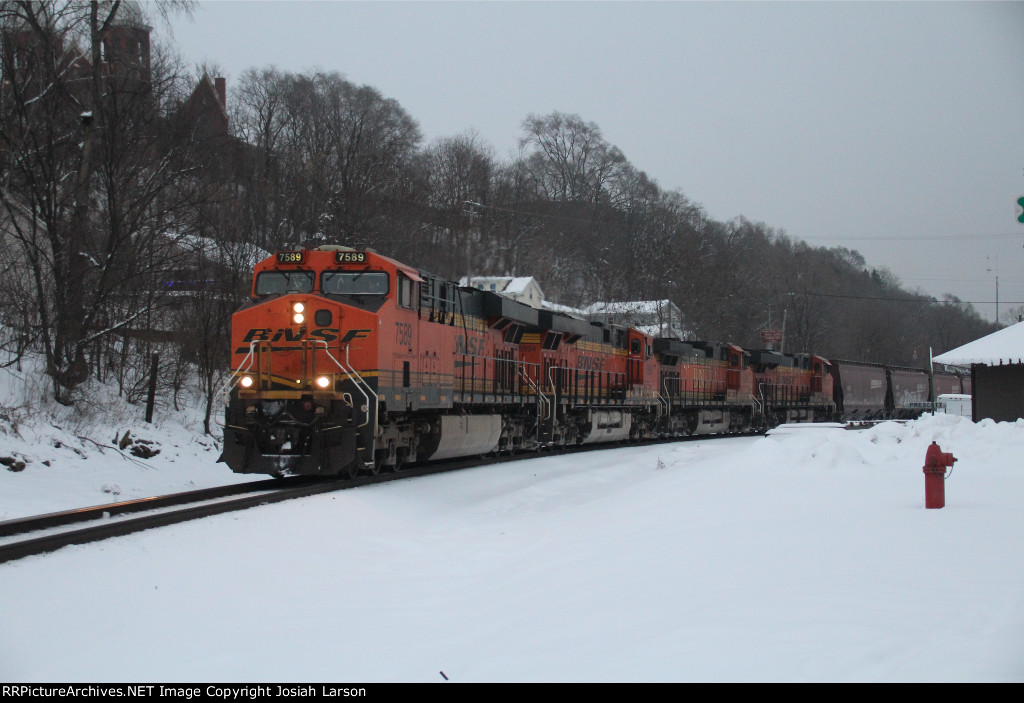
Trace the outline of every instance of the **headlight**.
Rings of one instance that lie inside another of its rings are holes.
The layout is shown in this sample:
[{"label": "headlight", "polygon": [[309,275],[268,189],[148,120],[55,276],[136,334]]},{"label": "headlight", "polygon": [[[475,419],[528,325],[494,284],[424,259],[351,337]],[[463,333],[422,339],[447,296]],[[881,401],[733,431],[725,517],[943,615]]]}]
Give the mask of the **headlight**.
[{"label": "headlight", "polygon": [[305,311],[305,307],[304,303],[300,302],[296,302],[292,305],[294,313],[302,313]]},{"label": "headlight", "polygon": [[242,387],[247,389],[253,387],[254,379],[250,376],[242,376],[240,383]]},{"label": "headlight", "polygon": [[293,320],[294,324],[303,324],[305,319],[303,313],[295,313],[293,316]]},{"label": "headlight", "polygon": [[316,384],[319,388],[323,389],[327,389],[330,384],[330,379],[325,376],[321,376],[316,379]]}]

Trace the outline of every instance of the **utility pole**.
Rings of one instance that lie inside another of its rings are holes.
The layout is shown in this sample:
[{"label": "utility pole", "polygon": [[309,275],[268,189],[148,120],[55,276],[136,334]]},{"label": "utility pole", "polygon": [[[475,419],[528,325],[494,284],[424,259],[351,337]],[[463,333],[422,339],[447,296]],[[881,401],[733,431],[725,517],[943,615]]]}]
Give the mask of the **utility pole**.
[{"label": "utility pole", "polygon": [[[999,324],[999,288],[998,265],[998,260],[995,264],[995,268],[987,267],[987,272],[995,272],[995,301],[996,323]],[[985,258],[989,261],[989,257]]]},{"label": "utility pole", "polygon": [[786,321],[788,313],[788,308],[784,308],[784,311],[782,327],[782,333],[780,345],[780,353],[784,353],[785,347]]}]

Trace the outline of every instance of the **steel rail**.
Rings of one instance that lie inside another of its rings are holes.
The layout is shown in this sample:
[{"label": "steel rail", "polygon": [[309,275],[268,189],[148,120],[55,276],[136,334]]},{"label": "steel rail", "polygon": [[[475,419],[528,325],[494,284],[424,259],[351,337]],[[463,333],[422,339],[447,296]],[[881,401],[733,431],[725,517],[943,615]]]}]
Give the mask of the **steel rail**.
[{"label": "steel rail", "polygon": [[[299,477],[263,480],[122,502],[0,522],[0,536],[23,534],[88,522],[96,524],[25,539],[0,545],[0,564],[50,552],[66,546],[83,544],[211,516],[313,495],[400,479],[412,478],[462,469],[479,468],[510,462],[550,456],[679,442],[758,436],[759,432],[713,435],[699,435],[586,445],[544,447],[541,451],[505,454],[497,456],[471,456],[404,467],[400,470],[350,479],[315,477]],[[184,507],[123,519],[110,519],[113,515],[172,508],[180,505]],[[200,505],[188,504],[228,497],[240,493],[254,494]]]},{"label": "steel rail", "polygon": [[263,488],[266,492],[234,498],[222,501],[184,507],[123,519],[102,519],[96,524],[0,545],[0,563],[11,561],[56,550],[62,547],[92,542],[118,536],[123,536],[148,529],[181,523],[186,521],[336,490],[353,484],[351,482],[334,479],[326,481],[305,481],[299,486]]},{"label": "steel rail", "polygon": [[57,512],[36,516],[31,516],[0,521],[0,537],[4,537],[56,527],[102,519],[110,516],[152,510],[258,491],[264,491],[285,485],[280,479],[267,479],[257,481],[220,486],[159,496],[148,497],[102,505],[92,506]]}]

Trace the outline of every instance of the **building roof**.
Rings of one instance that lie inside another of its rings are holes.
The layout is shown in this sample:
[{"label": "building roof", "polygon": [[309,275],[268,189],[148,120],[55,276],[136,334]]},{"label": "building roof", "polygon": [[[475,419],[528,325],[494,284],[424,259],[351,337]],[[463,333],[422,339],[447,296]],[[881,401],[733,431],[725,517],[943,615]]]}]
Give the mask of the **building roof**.
[{"label": "building roof", "polygon": [[531,283],[542,297],[544,293],[536,280],[532,277],[488,276],[475,276],[470,278],[463,277],[460,281],[460,285],[467,285],[473,287],[485,287],[494,284],[496,292],[512,295],[524,294]]},{"label": "building roof", "polygon": [[585,312],[581,309],[545,300],[541,304],[542,309],[566,315],[573,318],[582,320],[586,320]]},{"label": "building roof", "polygon": [[182,106],[181,111],[187,116],[186,118],[200,126],[206,131],[205,137],[218,136],[226,137],[229,133],[228,127],[229,117],[223,102],[224,97],[208,74],[204,73],[192,93]]},{"label": "building roof", "polygon": [[973,364],[980,364],[994,366],[1010,364],[1024,364],[1024,323],[1018,323],[962,346],[934,357],[933,362],[944,364],[965,366]]},{"label": "building roof", "polygon": [[519,294],[525,292],[532,281],[539,291],[540,289],[539,284],[537,284],[532,277],[513,277],[508,282],[503,292],[511,294]]}]

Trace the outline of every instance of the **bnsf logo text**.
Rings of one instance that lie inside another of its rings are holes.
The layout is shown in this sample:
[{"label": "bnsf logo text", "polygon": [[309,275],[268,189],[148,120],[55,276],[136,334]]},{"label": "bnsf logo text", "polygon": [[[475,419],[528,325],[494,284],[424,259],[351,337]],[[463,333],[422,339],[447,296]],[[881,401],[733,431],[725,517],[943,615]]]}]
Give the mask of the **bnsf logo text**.
[{"label": "bnsf logo text", "polygon": [[[303,328],[296,330],[288,328],[282,328],[275,330],[268,328],[255,328],[249,330],[242,341],[246,343],[254,341],[266,341],[277,342],[282,340],[290,342],[300,341],[306,338],[307,330]],[[308,332],[310,338],[318,338],[327,341],[333,341],[337,339],[341,330],[337,328],[318,328]]]},{"label": "bnsf logo text", "polygon": [[456,346],[455,353],[458,355],[465,355],[463,354],[483,356],[486,350],[486,342],[485,338],[481,338],[458,336],[455,341]]},{"label": "bnsf logo text", "polygon": [[[320,328],[309,330],[302,328],[296,330],[288,328],[251,328],[245,335],[242,342],[247,345],[254,341],[269,342],[298,342],[307,338],[311,339],[318,339],[327,342],[338,340],[341,333],[339,328]],[[367,338],[372,331],[371,329],[349,329],[341,339],[340,343],[344,344],[356,339]],[[245,353],[249,350],[247,346],[236,349],[236,353]]]},{"label": "bnsf logo text", "polygon": [[604,359],[597,357],[590,357],[581,355],[577,357],[577,369],[595,371],[601,371],[604,367]]}]

